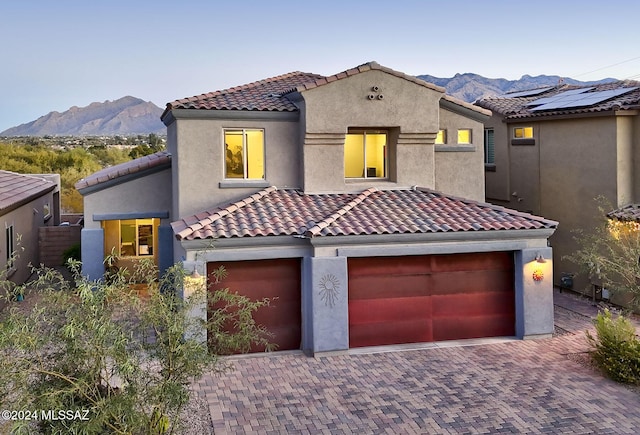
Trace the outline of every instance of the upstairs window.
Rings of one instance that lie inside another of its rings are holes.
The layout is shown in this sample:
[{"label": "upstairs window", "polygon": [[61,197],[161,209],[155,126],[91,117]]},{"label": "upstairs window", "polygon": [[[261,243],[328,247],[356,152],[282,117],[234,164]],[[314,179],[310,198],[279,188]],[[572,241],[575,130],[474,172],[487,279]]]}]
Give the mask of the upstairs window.
[{"label": "upstairs window", "polygon": [[346,136],[344,150],[344,156],[345,178],[387,178],[387,132],[380,130],[352,130]]},{"label": "upstairs window", "polygon": [[494,137],[494,132],[493,128],[486,128],[484,131],[484,163],[487,165],[495,165]]},{"label": "upstairs window", "polygon": [[513,136],[514,139],[529,139],[533,138],[533,127],[515,127],[513,130],[514,135]]},{"label": "upstairs window", "polygon": [[460,144],[471,144],[472,137],[471,133],[471,129],[460,129],[458,130],[458,134],[457,143]]},{"label": "upstairs window", "polygon": [[448,143],[447,142],[447,131],[444,129],[440,129],[437,134],[435,141],[435,144],[439,145]]},{"label": "upstairs window", "polygon": [[259,129],[235,129],[233,130],[225,130],[224,135],[224,139],[225,147],[224,151],[225,159],[225,178],[230,179],[242,179],[261,180],[265,179],[264,146],[264,131]]}]

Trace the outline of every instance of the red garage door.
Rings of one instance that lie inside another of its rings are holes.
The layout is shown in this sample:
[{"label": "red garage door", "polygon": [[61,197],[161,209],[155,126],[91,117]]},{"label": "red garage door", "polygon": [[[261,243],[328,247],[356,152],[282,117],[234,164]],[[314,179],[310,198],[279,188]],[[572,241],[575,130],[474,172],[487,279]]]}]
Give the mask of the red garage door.
[{"label": "red garage door", "polygon": [[349,330],[350,346],[354,347],[499,336],[515,336],[515,307],[513,257],[511,252],[394,257],[348,258],[349,296]]},{"label": "red garage door", "polygon": [[[228,272],[228,277],[217,285],[209,283],[209,291],[219,288],[228,288],[232,291],[246,296],[253,300],[268,298],[272,299],[269,306],[261,308],[254,313],[254,319],[257,323],[265,326],[268,331],[275,335],[269,340],[277,346],[277,350],[284,350],[301,349],[301,264],[300,259],[275,259],[271,260],[243,261],[214,263],[207,264],[208,276],[222,264]],[[251,352],[260,352],[265,348],[253,348]]]}]

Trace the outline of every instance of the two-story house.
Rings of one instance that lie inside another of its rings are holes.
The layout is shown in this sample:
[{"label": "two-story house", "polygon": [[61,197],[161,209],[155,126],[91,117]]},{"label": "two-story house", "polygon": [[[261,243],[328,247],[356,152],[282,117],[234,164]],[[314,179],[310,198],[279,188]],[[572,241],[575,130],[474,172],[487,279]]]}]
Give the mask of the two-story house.
[{"label": "two-story house", "polygon": [[[486,196],[490,202],[523,211],[541,215],[560,222],[558,229],[550,240],[554,250],[555,282],[560,286],[563,277],[575,275],[572,289],[591,295],[593,290],[588,276],[580,271],[580,267],[565,258],[580,247],[575,239],[577,228],[589,233],[604,217],[596,197],[603,197],[612,209],[640,201],[640,172],[638,168],[640,145],[640,82],[624,81],[589,86],[563,85],[529,90],[481,100],[475,103],[480,107],[491,110],[493,114],[485,124],[487,152],[485,156]],[[564,285],[570,284],[572,280],[564,280]]]},{"label": "two-story house", "polygon": [[270,330],[279,349],[302,349],[309,353],[344,350],[354,347],[500,336],[537,337],[553,333],[553,306],[550,276],[552,267],[547,241],[557,222],[484,203],[483,123],[491,113],[446,95],[444,89],[373,62],[330,76],[296,72],[168,103],[162,119],[167,126],[167,151],[104,170],[77,183],[85,199],[85,224],[82,237],[84,271],[93,278],[102,275],[102,257],[114,247],[127,259],[154,258],[161,268],[180,260],[186,269],[205,276],[221,264],[230,272],[223,285],[253,298],[274,297],[272,305],[258,313],[256,320]]}]

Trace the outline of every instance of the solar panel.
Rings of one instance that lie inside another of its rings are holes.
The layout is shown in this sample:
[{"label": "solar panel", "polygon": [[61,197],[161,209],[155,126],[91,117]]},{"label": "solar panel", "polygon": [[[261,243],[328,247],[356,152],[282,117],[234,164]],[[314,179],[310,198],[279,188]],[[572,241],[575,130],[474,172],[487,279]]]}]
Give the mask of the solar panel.
[{"label": "solar panel", "polygon": [[515,97],[521,97],[538,95],[554,88],[553,86],[549,86],[551,87],[547,87],[527,90],[521,91],[512,92],[504,94],[504,97],[514,98]]},{"label": "solar panel", "polygon": [[538,111],[564,108],[585,107],[591,106],[623,94],[639,89],[638,87],[632,87],[630,88],[622,88],[576,95],[571,98],[552,101],[546,104],[543,104],[537,107],[530,109],[532,111]]},{"label": "solar panel", "polygon": [[540,98],[526,104],[528,106],[532,106],[546,104],[554,102],[561,99],[566,98],[573,96],[577,94],[581,94],[594,89],[596,89],[592,87],[587,88],[582,88],[569,90],[552,96]]}]

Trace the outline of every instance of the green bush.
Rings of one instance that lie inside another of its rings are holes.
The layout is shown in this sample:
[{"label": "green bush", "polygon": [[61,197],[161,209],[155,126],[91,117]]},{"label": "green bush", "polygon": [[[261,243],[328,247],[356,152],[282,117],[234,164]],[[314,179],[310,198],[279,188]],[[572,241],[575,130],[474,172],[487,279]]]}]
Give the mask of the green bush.
[{"label": "green bush", "polygon": [[614,319],[608,309],[599,314],[594,321],[597,337],[593,337],[587,330],[586,336],[590,344],[594,349],[593,356],[595,361],[607,376],[616,381],[631,384],[640,384],[640,342],[635,334],[635,328],[629,319],[621,315]]},{"label": "green bush", "polygon": [[63,251],[63,264],[65,265],[67,264],[69,260],[81,261],[81,246],[78,242],[78,244],[75,244],[67,249]]}]

